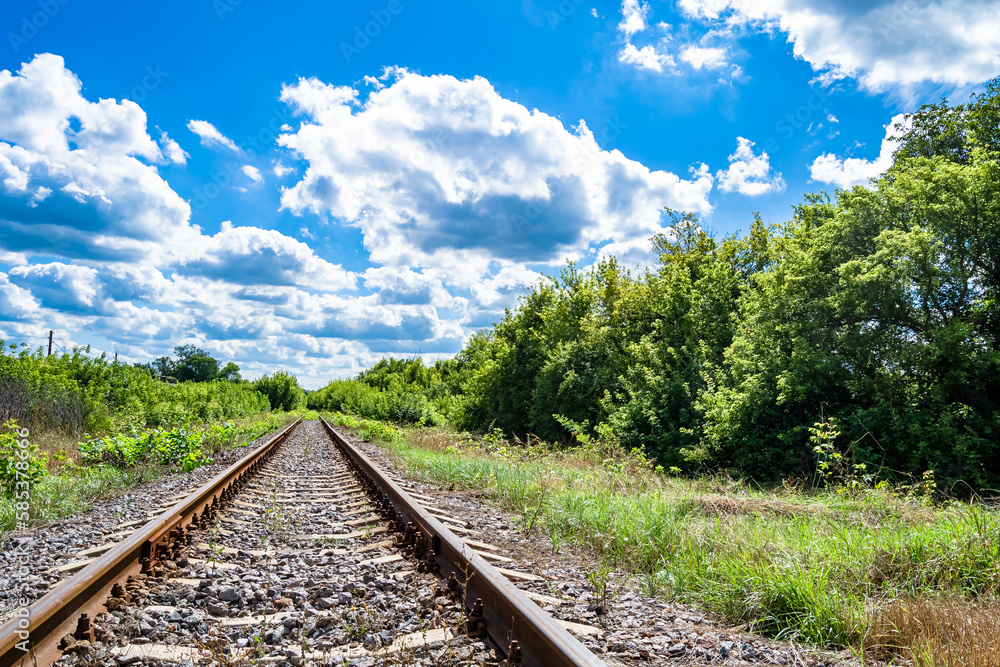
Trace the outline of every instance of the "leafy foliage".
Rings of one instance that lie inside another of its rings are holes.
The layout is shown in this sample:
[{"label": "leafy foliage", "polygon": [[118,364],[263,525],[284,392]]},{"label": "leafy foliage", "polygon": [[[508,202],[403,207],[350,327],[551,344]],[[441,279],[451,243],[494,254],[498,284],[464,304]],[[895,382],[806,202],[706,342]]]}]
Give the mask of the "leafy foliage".
[{"label": "leafy foliage", "polygon": [[173,348],[178,358],[160,357],[150,364],[150,368],[158,375],[162,377],[171,377],[182,382],[207,382],[218,379],[234,382],[238,382],[242,379],[239,372],[239,367],[234,362],[230,362],[221,368],[218,360],[213,357],[207,352],[193,345],[184,345]]},{"label": "leafy foliage", "polygon": [[[492,327],[475,333],[455,359],[426,369],[418,361],[384,360],[357,379],[382,393],[349,383],[327,390],[331,407],[395,420],[378,406],[384,392],[415,392],[434,402],[449,394],[450,408],[438,411],[462,429],[488,431],[496,428],[529,442],[535,437],[570,445],[609,430],[625,450],[640,448],[664,466],[690,471],[721,468],[770,483],[791,474],[822,481],[839,465],[856,478],[869,480],[934,471],[941,489],[985,490],[1000,486],[1000,294],[1000,83],[998,79],[966,105],[928,104],[907,119],[891,168],[868,187],[807,196],[788,223],[767,227],[756,215],[745,235],[715,239],[693,216],[668,212],[667,231],[653,239],[659,266],[635,277],[610,258],[584,271],[571,264],[558,275],[534,287]],[[823,429],[820,451],[815,443],[817,422],[838,426]]]},{"label": "leafy foliage", "polygon": [[204,435],[200,432],[191,432],[184,428],[173,429],[154,429],[141,434],[128,435],[124,434],[110,435],[80,443],[79,448],[84,462],[89,464],[104,463],[120,468],[133,467],[142,464],[179,464],[185,471],[207,462],[201,448]]},{"label": "leafy foliage", "polygon": [[4,423],[0,429],[0,489],[8,489],[13,487],[15,481],[35,482],[47,474],[46,463],[48,457],[38,451],[38,447],[27,439],[27,431],[19,429],[17,422],[12,420]]},{"label": "leafy foliage", "polygon": [[312,409],[348,413],[371,419],[397,423],[437,425],[456,415],[461,404],[461,376],[458,362],[454,360],[438,361],[433,367],[425,367],[420,359],[398,359],[389,357],[381,360],[372,367],[362,372],[353,380],[336,380],[319,390],[308,394],[308,406]]},{"label": "leafy foliage", "polygon": [[284,371],[278,371],[273,374],[263,376],[253,383],[253,388],[268,399],[271,409],[289,411],[300,409],[306,405],[305,392],[299,385],[296,377]]},{"label": "leafy foliage", "polygon": [[89,348],[77,348],[68,354],[46,356],[43,351],[4,345],[0,340],[0,420],[14,419],[34,431],[55,430],[71,434],[128,431],[248,417],[270,409],[267,399],[247,384],[219,380],[202,383],[167,384],[154,378],[147,367],[116,363],[103,356],[89,357]]}]

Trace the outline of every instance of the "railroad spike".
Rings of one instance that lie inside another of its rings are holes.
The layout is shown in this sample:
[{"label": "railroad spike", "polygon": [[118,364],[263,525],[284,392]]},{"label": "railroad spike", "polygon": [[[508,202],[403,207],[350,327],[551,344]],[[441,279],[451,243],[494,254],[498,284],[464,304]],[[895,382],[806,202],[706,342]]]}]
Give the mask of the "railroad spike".
[{"label": "railroad spike", "polygon": [[466,621],[466,632],[469,637],[476,639],[484,639],[487,635],[486,625],[484,615],[484,609],[482,599],[477,598],[471,611],[467,614]]},{"label": "railroad spike", "polygon": [[119,583],[116,582],[112,587],[111,592],[111,596],[115,598],[119,598],[124,600],[127,602],[131,602],[131,596],[127,590]]},{"label": "railroad spike", "polygon": [[87,613],[82,613],[78,620],[77,628],[73,635],[74,638],[80,641],[88,641],[92,643],[94,642],[94,633],[90,618]]}]

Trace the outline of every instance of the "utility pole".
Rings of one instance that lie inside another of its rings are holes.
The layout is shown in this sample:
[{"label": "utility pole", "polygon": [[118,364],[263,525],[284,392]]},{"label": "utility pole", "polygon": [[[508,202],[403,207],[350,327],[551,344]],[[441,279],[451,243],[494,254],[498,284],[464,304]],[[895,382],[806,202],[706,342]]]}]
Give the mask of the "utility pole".
[{"label": "utility pole", "polygon": [[51,356],[52,352],[54,331],[50,330],[49,332],[48,349],[48,356]]},{"label": "utility pole", "polygon": [[114,361],[117,365],[118,361],[118,354],[116,351],[114,354]]}]

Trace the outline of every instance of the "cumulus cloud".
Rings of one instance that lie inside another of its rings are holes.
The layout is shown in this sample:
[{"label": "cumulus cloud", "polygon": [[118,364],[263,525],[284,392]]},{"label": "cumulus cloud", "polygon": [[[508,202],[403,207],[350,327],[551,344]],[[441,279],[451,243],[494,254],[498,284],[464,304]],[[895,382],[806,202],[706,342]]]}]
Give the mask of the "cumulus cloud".
[{"label": "cumulus cloud", "polygon": [[707,47],[702,47],[691,45],[687,45],[681,49],[680,55],[680,59],[692,66],[695,70],[706,69],[718,69],[728,65],[727,52],[725,48]]},{"label": "cumulus cloud", "polygon": [[189,225],[190,208],[159,175],[151,164],[177,160],[178,155],[168,142],[165,154],[147,133],[145,112],[133,101],[106,99],[91,103],[81,95],[82,84],[57,55],[40,54],[15,73],[0,70],[0,232],[7,252],[38,252],[70,258],[121,259],[161,255],[196,238],[198,231]]},{"label": "cumulus cloud", "polygon": [[762,151],[758,156],[753,153],[754,142],[742,137],[737,137],[738,145],[736,151],[728,157],[729,165],[727,169],[718,171],[716,175],[719,189],[726,193],[735,191],[746,196],[755,196],[784,190],[785,184],[781,174],[772,172],[768,154]]},{"label": "cumulus cloud", "polygon": [[212,123],[202,120],[190,120],[187,125],[190,131],[198,136],[202,145],[210,148],[215,147],[222,147],[238,153],[242,152],[234,142],[219,131]]},{"label": "cumulus cloud", "polygon": [[634,36],[647,30],[648,26],[647,19],[650,13],[650,6],[637,0],[624,0],[621,9],[622,18],[617,28],[623,40],[623,44],[618,54],[618,62],[659,73],[663,73],[664,69],[671,70],[676,64],[673,56],[664,49],[667,40],[661,40],[656,44],[648,44],[638,48],[632,41]]},{"label": "cumulus cloud", "polygon": [[653,171],[615,151],[603,151],[583,121],[571,132],[557,119],[501,97],[484,78],[461,80],[448,76],[425,76],[399,71],[390,85],[361,99],[357,90],[305,79],[283,89],[282,98],[304,118],[299,130],[281,136],[279,142],[309,162],[302,180],[282,193],[282,206],[297,214],[311,213],[360,228],[372,260],[378,264],[438,269],[457,285],[474,284],[492,261],[558,263],[584,254],[591,243],[651,235],[660,229],[662,207],[707,212],[712,178],[706,167],[694,169],[689,179],[664,171]]},{"label": "cumulus cloud", "polygon": [[879,155],[875,159],[855,158],[842,158],[830,153],[825,153],[816,158],[810,166],[810,175],[813,180],[834,185],[845,190],[856,185],[863,185],[882,174],[892,165],[893,153],[896,147],[896,138],[905,132],[906,123],[905,114],[900,114],[893,117],[885,127],[885,135],[881,143]]},{"label": "cumulus cloud", "polygon": [[486,279],[472,286],[472,293],[476,298],[477,303],[481,306],[497,308],[509,308],[514,306],[518,297],[529,289],[543,281],[545,277],[541,274],[522,266],[509,265],[503,267],[495,274]]},{"label": "cumulus cloud", "polygon": [[[368,296],[345,296],[312,287],[272,284],[266,274],[259,284],[239,285],[239,275],[231,280],[178,268],[168,275],[154,268],[119,264],[87,267],[56,262],[15,268],[0,276],[0,339],[54,327],[65,332],[78,331],[115,341],[116,349],[128,351],[134,361],[145,361],[170,352],[175,344],[189,342],[211,351],[221,358],[236,360],[250,377],[280,365],[313,380],[305,384],[315,388],[337,373],[357,372],[361,365],[373,363],[382,353],[443,355],[458,351],[466,333],[456,318],[442,319],[436,306],[414,299],[399,298],[400,291],[385,299],[378,291]],[[390,281],[373,276],[377,289],[386,289]]]},{"label": "cumulus cloud", "polygon": [[33,319],[37,316],[40,306],[28,291],[11,282],[6,274],[0,272],[0,312],[4,321],[15,323]]},{"label": "cumulus cloud", "polygon": [[242,168],[243,173],[256,183],[259,183],[263,181],[263,177],[260,171],[255,167],[251,165],[243,165]]},{"label": "cumulus cloud", "polygon": [[44,307],[73,312],[92,312],[98,305],[97,301],[99,290],[97,279],[97,271],[92,268],[55,262],[55,263],[16,267],[9,271],[8,276],[12,282],[29,291]]},{"label": "cumulus cloud", "polygon": [[282,178],[294,172],[294,169],[280,162],[274,164],[272,171],[276,177]]},{"label": "cumulus cloud", "polygon": [[673,56],[667,53],[661,53],[653,45],[647,45],[639,49],[629,42],[624,45],[618,56],[619,63],[634,65],[641,69],[645,69],[661,73],[665,68],[669,69],[674,67],[675,63]]},{"label": "cumulus cloud", "polygon": [[687,16],[713,25],[784,33],[793,47],[794,55],[806,61],[827,81],[845,77],[856,78],[865,89],[877,91],[929,82],[951,87],[960,87],[985,81],[1000,73],[1000,16],[995,3],[987,0],[901,0],[879,3],[822,2],[818,0],[680,0],[678,7]]},{"label": "cumulus cloud", "polygon": [[647,28],[647,17],[649,13],[649,5],[645,3],[641,3],[637,0],[624,0],[621,10],[622,15],[622,19],[618,26],[618,30],[624,37],[629,38]]},{"label": "cumulus cloud", "polygon": [[[732,76],[738,76],[741,70],[738,66],[730,66],[728,48],[712,45],[719,37],[720,31],[707,31],[698,43],[689,43],[678,46],[674,45],[673,26],[662,21],[651,27],[648,21],[651,11],[650,6],[637,0],[623,0],[621,11],[622,18],[617,28],[622,43],[616,58],[620,63],[659,73],[681,74],[682,68],[678,68],[678,61],[686,64],[693,70],[716,70],[731,67]],[[679,34],[690,36],[695,32],[691,24],[685,24]],[[637,41],[645,43],[641,46],[636,45]]]},{"label": "cumulus cloud", "polygon": [[[188,154],[162,131],[155,142],[148,135],[145,112],[132,102],[89,101],[81,95],[82,85],[57,56],[42,55],[14,74],[0,71],[0,264],[11,267],[0,273],[0,338],[30,339],[46,328],[62,330],[64,341],[85,331],[87,339],[108,339],[135,362],[170,353],[175,344],[192,343],[239,363],[248,377],[283,366],[299,373],[306,386],[316,387],[337,373],[354,373],[384,354],[421,354],[429,359],[457,352],[473,321],[487,311],[470,297],[454,295],[442,272],[393,264],[371,268],[359,276],[320,256],[308,245],[274,230],[224,223],[213,236],[190,224],[190,209],[159,175],[155,165],[185,163]],[[652,196],[662,191],[687,192],[679,181],[670,186],[669,176],[645,170],[619,156],[603,161],[624,171],[622,177],[647,182]],[[350,104],[351,92],[317,90],[316,98],[301,97],[302,105]],[[565,142],[580,141],[585,150],[600,154],[591,137],[583,141],[546,116],[545,130]],[[486,197],[514,197],[495,184],[509,178],[512,191],[520,186],[515,176],[495,165]],[[447,234],[479,253],[483,249],[463,236],[471,231],[431,229],[426,232]],[[468,161],[488,154],[482,151],[463,162],[462,173],[447,173],[453,185],[468,183]],[[548,140],[549,134],[522,136],[514,132],[511,146]],[[517,204],[527,220],[539,217],[526,204],[542,200],[537,193]],[[435,201],[429,211],[464,206],[461,197]],[[483,129],[474,127],[450,136],[444,133],[432,141],[458,141]],[[493,265],[481,275],[496,276],[498,294],[508,275]],[[242,172],[253,181],[265,177],[250,164]],[[291,173],[279,161],[273,166],[277,176]],[[572,195],[552,209],[571,208]],[[551,165],[543,165],[545,175],[556,179]],[[631,192],[623,179],[618,197]],[[503,137],[493,137],[496,151],[503,145]],[[488,308],[503,308],[491,295]],[[530,123],[531,113],[515,108]],[[447,150],[433,159],[451,159]],[[555,232],[573,238],[572,229]],[[388,234],[408,234],[402,227]],[[391,154],[390,144],[377,147]]]},{"label": "cumulus cloud", "polygon": [[339,266],[319,258],[308,245],[275,231],[245,226],[234,226],[227,220],[218,234],[203,238],[191,257],[182,261],[185,272],[242,285],[295,285],[312,286],[325,291],[336,291],[354,288],[356,284],[355,276]]}]

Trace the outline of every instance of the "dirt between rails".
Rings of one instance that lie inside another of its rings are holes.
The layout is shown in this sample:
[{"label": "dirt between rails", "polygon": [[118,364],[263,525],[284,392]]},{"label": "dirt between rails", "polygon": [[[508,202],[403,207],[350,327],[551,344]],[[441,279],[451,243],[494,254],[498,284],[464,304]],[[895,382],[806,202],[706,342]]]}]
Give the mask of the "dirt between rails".
[{"label": "dirt between rails", "polygon": [[548,539],[535,532],[529,539],[516,526],[515,515],[488,502],[483,493],[453,490],[411,476],[381,449],[344,430],[339,431],[385,471],[405,481],[454,517],[464,519],[468,527],[481,532],[473,539],[498,546],[498,551],[514,562],[499,564],[505,568],[541,576],[541,581],[515,582],[519,588],[558,599],[560,603],[538,604],[554,618],[592,628],[571,632],[608,665],[722,665],[728,667],[740,665],[767,665],[829,667],[844,665],[859,666],[862,662],[850,652],[820,651],[792,643],[772,640],[746,631],[742,626],[733,626],[691,605],[650,597],[642,591],[638,581],[613,572],[609,577],[605,605],[600,605],[587,574],[596,570],[593,556],[566,544],[556,553]]}]

